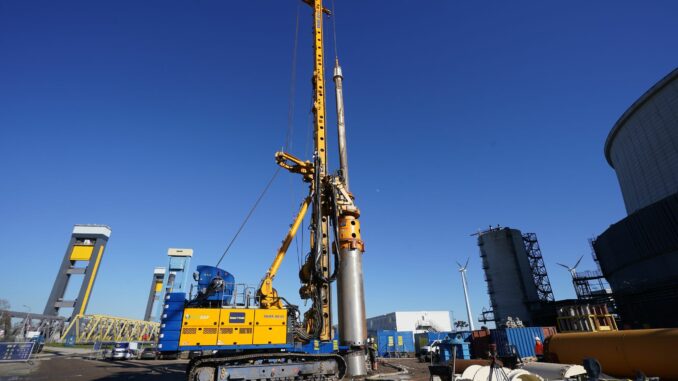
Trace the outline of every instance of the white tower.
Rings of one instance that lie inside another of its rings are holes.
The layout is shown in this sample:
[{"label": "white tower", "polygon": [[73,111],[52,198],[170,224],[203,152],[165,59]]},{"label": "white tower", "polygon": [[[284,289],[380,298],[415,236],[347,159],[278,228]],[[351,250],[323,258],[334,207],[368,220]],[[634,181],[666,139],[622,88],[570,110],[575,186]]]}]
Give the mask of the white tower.
[{"label": "white tower", "polygon": [[467,316],[470,330],[474,331],[474,326],[470,304],[467,287],[466,272],[469,260],[468,258],[466,262],[463,266],[458,262],[459,267],[458,271],[460,272],[461,276],[464,293],[467,312]]}]

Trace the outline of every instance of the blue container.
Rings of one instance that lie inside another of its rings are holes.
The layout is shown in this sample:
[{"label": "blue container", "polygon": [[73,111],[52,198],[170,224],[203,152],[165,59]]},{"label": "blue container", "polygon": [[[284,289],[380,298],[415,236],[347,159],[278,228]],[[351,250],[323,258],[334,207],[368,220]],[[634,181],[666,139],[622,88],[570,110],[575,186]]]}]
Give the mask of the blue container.
[{"label": "blue container", "polygon": [[197,271],[199,275],[198,284],[198,292],[204,294],[207,290],[210,284],[214,278],[221,278],[224,283],[224,287],[222,291],[215,292],[205,299],[207,300],[214,301],[230,301],[232,297],[235,285],[235,280],[233,275],[222,269],[212,266],[201,266],[197,266]]},{"label": "blue container", "polygon": [[470,344],[459,339],[460,340],[455,339],[455,340],[446,339],[439,344],[439,350],[440,348],[439,357],[439,363],[445,363],[451,361],[456,357],[458,359],[471,359],[470,350]]},{"label": "blue container", "polygon": [[376,332],[377,352],[379,357],[388,357],[389,354],[394,352],[395,348],[395,335],[396,331],[392,330],[380,330]]},{"label": "blue container", "polygon": [[409,331],[381,330],[376,332],[376,336],[378,356],[385,357],[406,357],[413,356],[415,351],[413,333]]},{"label": "blue container", "polygon": [[530,357],[535,356],[534,348],[536,342],[535,338],[538,337],[543,343],[543,329],[540,327],[525,327],[523,328],[512,328],[496,329],[492,331],[493,336],[496,341],[497,347],[497,352],[499,356],[510,356],[515,352],[520,357]]},{"label": "blue container", "polygon": [[414,339],[412,331],[398,331],[395,335],[395,351],[399,357],[412,357],[415,351],[414,344]]}]

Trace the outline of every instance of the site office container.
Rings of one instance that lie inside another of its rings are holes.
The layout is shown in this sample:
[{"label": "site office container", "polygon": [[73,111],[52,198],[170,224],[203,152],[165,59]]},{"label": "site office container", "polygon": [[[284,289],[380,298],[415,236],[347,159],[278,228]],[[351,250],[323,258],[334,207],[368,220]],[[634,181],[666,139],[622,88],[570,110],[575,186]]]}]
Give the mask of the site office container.
[{"label": "site office container", "polygon": [[378,355],[382,357],[410,357],[414,355],[414,342],[413,333],[410,331],[380,330],[376,332],[377,347]]},{"label": "site office container", "polygon": [[415,353],[413,331],[397,331],[395,339],[395,347],[397,354],[401,357],[413,357]]}]

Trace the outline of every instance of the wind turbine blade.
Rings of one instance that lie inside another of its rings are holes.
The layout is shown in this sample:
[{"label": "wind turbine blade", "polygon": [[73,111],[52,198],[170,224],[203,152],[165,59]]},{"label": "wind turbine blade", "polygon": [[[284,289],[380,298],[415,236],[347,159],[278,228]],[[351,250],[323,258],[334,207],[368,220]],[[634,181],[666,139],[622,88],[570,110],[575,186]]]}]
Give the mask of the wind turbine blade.
[{"label": "wind turbine blade", "polygon": [[557,265],[559,265],[569,270],[570,269],[569,266],[563,265],[565,264],[557,263]]},{"label": "wind turbine blade", "polygon": [[455,261],[458,265],[460,269],[464,267],[457,261]]},{"label": "wind turbine blade", "polygon": [[464,269],[466,269],[468,265],[470,258],[471,257],[468,257],[466,262],[464,266]]},{"label": "wind turbine blade", "polygon": [[574,268],[576,269],[583,258],[583,255],[582,255],[573,267]]}]

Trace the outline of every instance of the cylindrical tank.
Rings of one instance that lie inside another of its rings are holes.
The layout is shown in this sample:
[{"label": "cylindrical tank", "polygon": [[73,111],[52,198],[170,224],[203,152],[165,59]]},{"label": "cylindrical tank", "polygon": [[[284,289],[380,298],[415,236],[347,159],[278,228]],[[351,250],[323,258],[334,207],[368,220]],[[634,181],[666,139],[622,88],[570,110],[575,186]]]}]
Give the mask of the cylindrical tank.
[{"label": "cylindrical tank", "polygon": [[678,69],[675,69],[653,86],[634,103],[618,120],[609,134],[605,144],[605,155],[608,162],[614,169],[617,175],[628,215],[676,192],[678,188],[678,147],[676,143],[678,139]]},{"label": "cylindrical tank", "polygon": [[532,312],[529,305],[539,302],[539,295],[533,280],[531,267],[520,230],[508,228],[493,228],[478,234],[478,243],[492,308],[494,314],[495,322],[505,321],[508,317],[519,318],[527,325],[533,323]]},{"label": "cylindrical tank", "polygon": [[584,367],[580,365],[560,364],[552,363],[534,362],[523,365],[522,369],[529,372],[540,376],[545,379],[552,380],[569,378],[579,375],[586,374],[586,371]]},{"label": "cylindrical tank", "polygon": [[642,371],[645,375],[665,379],[678,379],[678,352],[676,348],[678,344],[678,329],[646,329],[644,330],[631,330],[604,332],[566,333],[553,335],[546,342],[546,357],[554,362],[560,363],[581,364],[585,358],[594,358],[598,360],[604,373],[618,377],[634,377],[638,371]]}]

